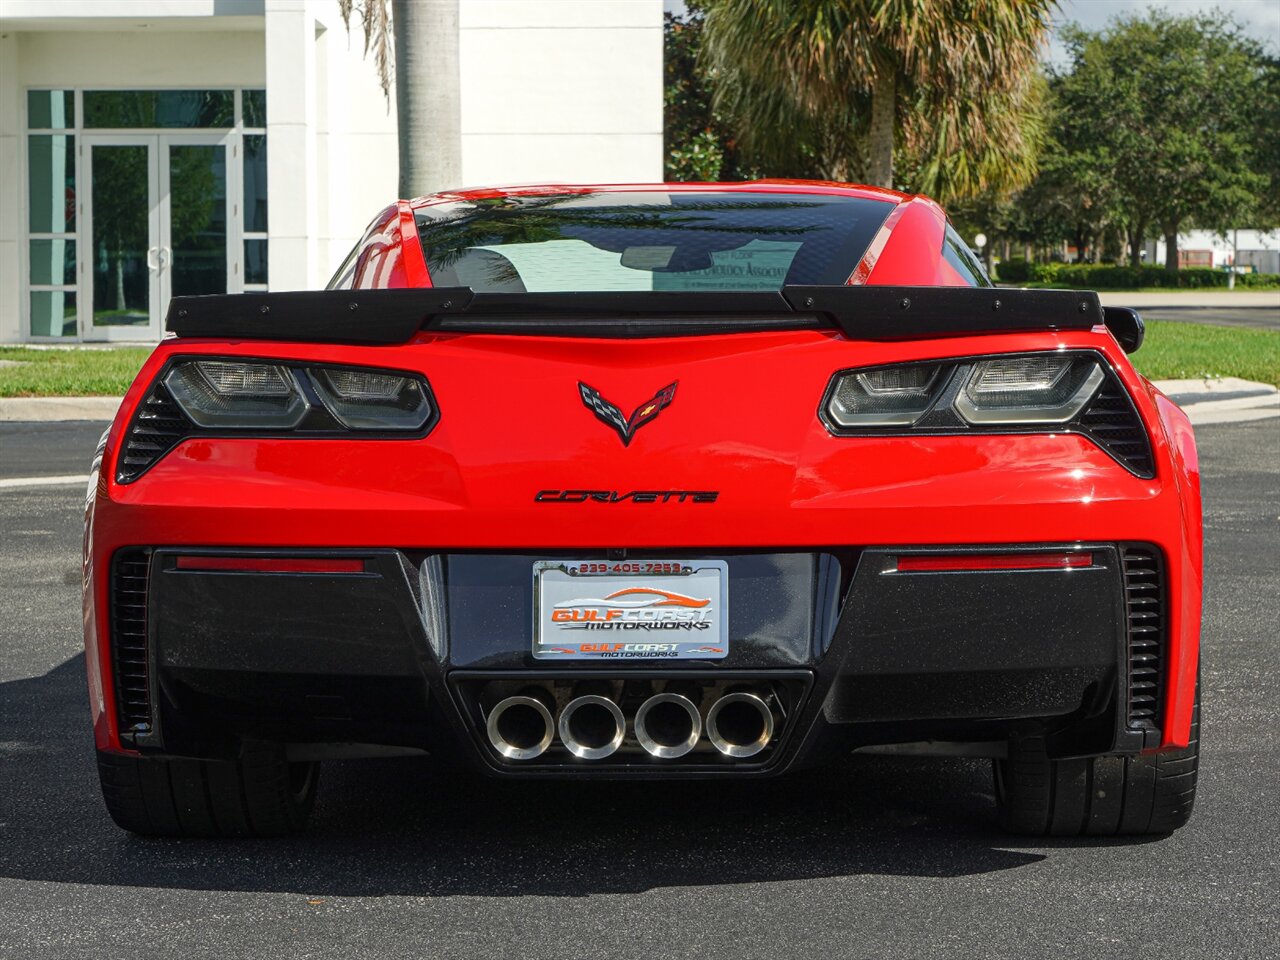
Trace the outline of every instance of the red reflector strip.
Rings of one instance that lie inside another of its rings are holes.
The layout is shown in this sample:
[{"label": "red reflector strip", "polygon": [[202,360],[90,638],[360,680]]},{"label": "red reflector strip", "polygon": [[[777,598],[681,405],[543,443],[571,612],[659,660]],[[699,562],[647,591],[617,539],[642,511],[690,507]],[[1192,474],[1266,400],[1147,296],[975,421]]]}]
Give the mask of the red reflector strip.
[{"label": "red reflector strip", "polygon": [[1070,553],[975,554],[899,556],[897,560],[897,571],[902,572],[1008,570],[1055,569],[1088,567],[1092,562],[1092,555],[1087,552]]},{"label": "red reflector strip", "polygon": [[286,573],[365,573],[365,561],[361,559],[327,558],[275,558],[212,556],[178,556],[176,563],[177,569]]}]

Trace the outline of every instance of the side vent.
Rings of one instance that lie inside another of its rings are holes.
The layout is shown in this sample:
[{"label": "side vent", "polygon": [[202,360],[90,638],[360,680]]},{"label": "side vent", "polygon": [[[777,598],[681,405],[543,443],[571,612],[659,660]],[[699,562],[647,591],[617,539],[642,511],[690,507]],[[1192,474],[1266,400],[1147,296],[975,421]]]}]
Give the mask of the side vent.
[{"label": "side vent", "polygon": [[147,609],[150,550],[126,549],[116,553],[113,560],[111,578],[111,644],[118,724],[122,735],[150,731],[152,718],[148,665],[147,634]]},{"label": "side vent", "polygon": [[1108,373],[1099,391],[1076,420],[1080,428],[1130,471],[1140,477],[1149,478],[1154,477],[1154,463],[1149,441],[1141,420],[1128,395],[1112,374]]},{"label": "side vent", "polygon": [[117,464],[116,476],[119,483],[129,483],[136,479],[186,436],[191,428],[189,423],[162,383],[157,382],[140,405],[128,429]]},{"label": "side vent", "polygon": [[1162,558],[1158,548],[1145,544],[1128,544],[1121,547],[1128,626],[1128,664],[1129,668],[1127,717],[1130,728],[1157,730],[1160,724],[1166,643],[1166,625],[1167,619]]}]

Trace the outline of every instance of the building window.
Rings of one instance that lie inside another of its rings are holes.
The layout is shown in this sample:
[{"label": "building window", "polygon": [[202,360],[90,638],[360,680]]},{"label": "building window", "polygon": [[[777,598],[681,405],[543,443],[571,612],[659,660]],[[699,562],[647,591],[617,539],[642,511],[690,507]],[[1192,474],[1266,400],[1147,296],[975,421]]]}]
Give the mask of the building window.
[{"label": "building window", "polygon": [[121,91],[85,91],[83,95],[84,128],[136,129],[141,128],[231,128],[234,124],[234,90],[125,90]]},{"label": "building window", "polygon": [[29,228],[32,234],[69,233],[75,231],[75,136],[59,134],[51,135],[31,135],[28,142],[29,198]]},{"label": "building window", "polygon": [[244,145],[244,228],[246,233],[265,233],[267,229],[267,168],[266,137],[262,134],[246,134],[243,139]]},{"label": "building window", "polygon": [[247,128],[266,128],[266,90],[243,90],[243,126]]},{"label": "building window", "polygon": [[32,238],[30,244],[29,280],[32,286],[75,285],[76,243],[75,239],[59,238]]},{"label": "building window", "polygon": [[66,129],[74,127],[74,95],[72,91],[33,91],[28,91],[28,127],[35,129]]},{"label": "building window", "polygon": [[244,285],[246,290],[266,290],[268,281],[267,260],[268,238],[267,144],[265,131],[266,117],[266,90],[243,90],[241,98],[241,124],[243,131],[243,241]]},{"label": "building window", "polygon": [[75,337],[77,324],[76,294],[74,290],[32,290],[30,294],[31,322],[31,332],[33,336],[48,337]]},{"label": "building window", "polygon": [[265,286],[267,282],[267,239],[246,239],[245,244],[245,286]]},{"label": "building window", "polygon": [[[75,136],[66,134],[38,133],[28,137],[28,276],[31,335],[46,337],[76,336],[76,169]],[[74,126],[68,93],[55,91],[28,98],[33,120],[45,124],[47,130]]]}]

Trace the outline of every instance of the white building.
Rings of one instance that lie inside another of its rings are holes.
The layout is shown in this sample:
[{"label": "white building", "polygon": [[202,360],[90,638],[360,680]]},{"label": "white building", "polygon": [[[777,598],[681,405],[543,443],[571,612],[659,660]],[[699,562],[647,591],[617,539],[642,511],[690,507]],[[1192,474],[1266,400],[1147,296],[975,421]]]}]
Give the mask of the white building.
[{"label": "white building", "polygon": [[[166,301],[173,295],[321,287],[375,213],[396,198],[398,173],[393,92],[389,107],[364,51],[358,21],[348,36],[334,0],[0,0],[0,341],[62,342],[159,339]],[[463,185],[526,182],[638,182],[662,178],[662,0],[460,0]]]},{"label": "white building", "polygon": [[[1204,230],[1193,230],[1178,234],[1178,249],[1180,262],[1183,267],[1210,267],[1225,269],[1234,263],[1243,270],[1261,273],[1280,273],[1280,230],[1265,231],[1241,229],[1224,235]],[[1160,265],[1165,263],[1166,247],[1164,239],[1147,240],[1144,262]]]}]

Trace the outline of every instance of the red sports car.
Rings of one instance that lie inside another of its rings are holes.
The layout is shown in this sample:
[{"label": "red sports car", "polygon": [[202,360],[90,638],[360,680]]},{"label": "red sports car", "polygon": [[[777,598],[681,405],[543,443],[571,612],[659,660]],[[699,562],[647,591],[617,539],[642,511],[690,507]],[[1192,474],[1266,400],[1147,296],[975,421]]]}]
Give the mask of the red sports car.
[{"label": "red sports car", "polygon": [[1102,307],[1092,292],[996,289],[937,204],[923,197],[839,184],[767,181],[749,183],[483,189],[398,202],[380,214],[324,291],[174,299],[162,341],[130,389],[96,457],[85,526],[84,619],[91,702],[104,798],[116,823],[139,834],[269,836],[301,828],[313,801],[323,759],[452,751],[499,777],[762,778],[868,751],[992,757],[1000,818],[1013,831],[1048,835],[1165,833],[1187,822],[1196,785],[1202,552],[1198,466],[1189,420],[1130,365],[1143,328],[1134,312]]}]

